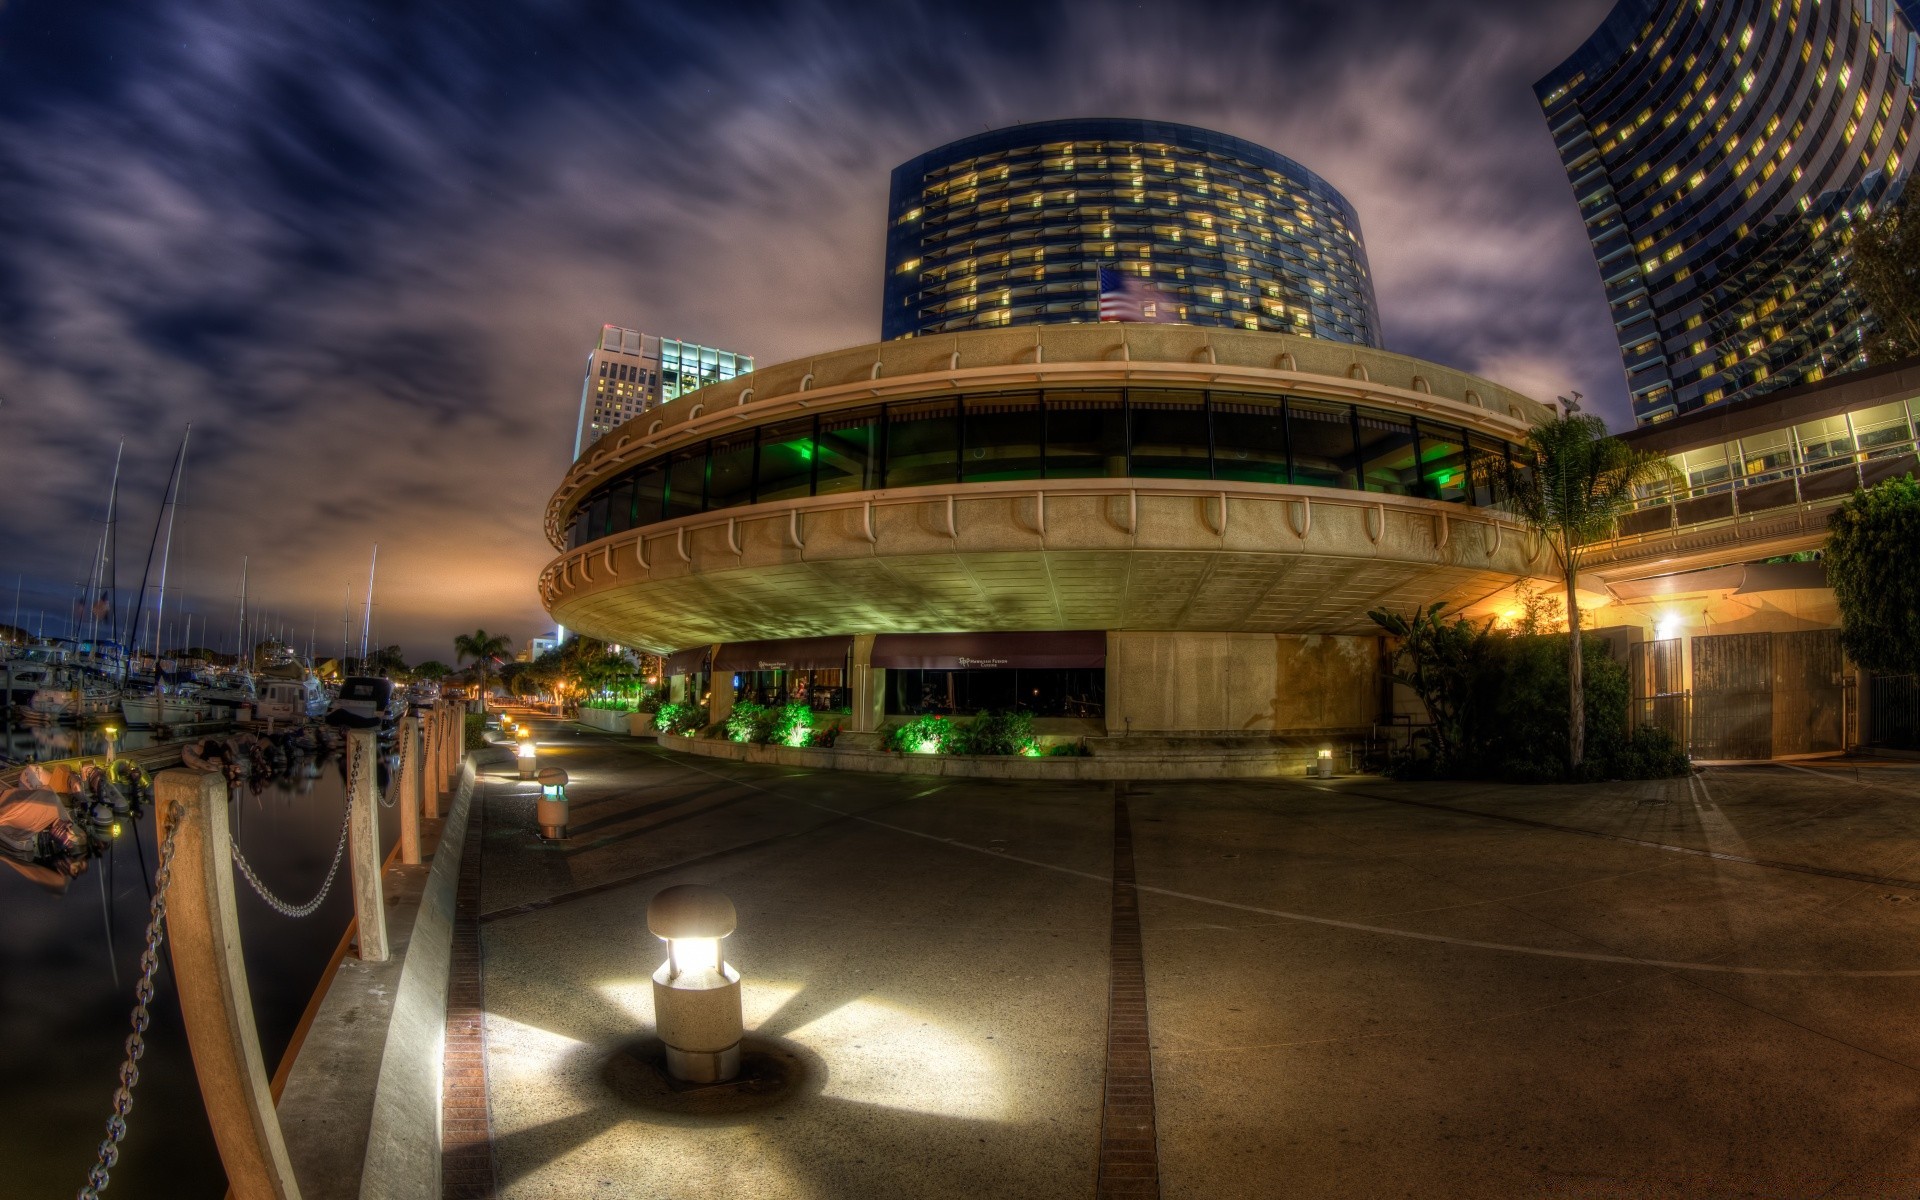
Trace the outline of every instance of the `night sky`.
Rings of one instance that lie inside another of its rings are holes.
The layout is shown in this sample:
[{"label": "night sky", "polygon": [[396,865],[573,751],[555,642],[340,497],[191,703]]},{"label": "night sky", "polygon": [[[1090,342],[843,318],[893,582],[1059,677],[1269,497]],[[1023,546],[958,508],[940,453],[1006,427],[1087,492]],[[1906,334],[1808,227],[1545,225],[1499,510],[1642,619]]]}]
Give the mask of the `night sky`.
[{"label": "night sky", "polygon": [[242,554],[250,555],[252,604],[337,649],[345,594],[357,612],[372,544],[380,544],[374,640],[451,661],[451,634],[480,625],[523,641],[548,626],[532,582],[552,553],[540,529],[544,505],[569,460],[585,355],[607,322],[781,360],[878,338],[884,209],[890,168],[927,148],[988,127],[1067,116],[1135,116],[1211,127],[1279,150],[1326,178],[1358,208],[1390,349],[1467,368],[1541,398],[1578,387],[1617,430],[1629,424],[1621,368],[1593,259],[1529,84],[1573,50],[1604,17],[1609,0],[1357,3],[686,4],[174,0],[0,0],[0,622],[10,621],[16,571],[26,577],[23,625],[63,626],[94,550],[116,443],[124,435],[120,584],[136,583],[181,426],[194,422],[169,581],[228,649]]}]

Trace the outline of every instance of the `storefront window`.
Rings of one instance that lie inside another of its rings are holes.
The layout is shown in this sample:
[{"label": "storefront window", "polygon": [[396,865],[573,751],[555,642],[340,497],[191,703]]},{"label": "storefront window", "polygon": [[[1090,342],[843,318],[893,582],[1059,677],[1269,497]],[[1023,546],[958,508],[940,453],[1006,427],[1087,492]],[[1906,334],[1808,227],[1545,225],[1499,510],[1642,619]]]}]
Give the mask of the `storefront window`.
[{"label": "storefront window", "polygon": [[1132,474],[1139,478],[1211,479],[1210,450],[1206,408],[1200,393],[1128,390],[1129,416],[1132,435]]},{"label": "storefront window", "polygon": [[875,407],[825,414],[820,417],[815,447],[816,469],[816,494],[822,495],[871,489],[877,486],[879,469],[877,452],[881,410]]},{"label": "storefront window", "polygon": [[1215,478],[1226,480],[1281,484],[1289,483],[1285,412],[1281,399],[1217,392],[1212,397]]},{"label": "storefront window", "polygon": [[963,410],[964,452],[961,467],[964,481],[974,482],[1036,479],[1042,477],[1042,450],[1045,434],[1043,415],[1037,393],[1018,393],[967,399]]},{"label": "storefront window", "polygon": [[1046,400],[1045,421],[1046,440],[1045,473],[1048,478],[1079,478],[1124,477],[1127,473],[1125,412],[1118,391],[1080,391],[1050,394]]},{"label": "storefront window", "polygon": [[959,422],[957,403],[949,400],[889,405],[886,414],[886,455],[885,486],[890,488],[955,482],[957,478]]},{"label": "storefront window", "polygon": [[1104,714],[1104,669],[1001,668],[958,670],[920,669],[892,669],[887,672],[886,712],[890,715],[972,715],[989,709],[1005,711],[1024,710],[1038,717],[1101,718]]},{"label": "storefront window", "polygon": [[807,496],[810,491],[814,453],[814,419],[810,416],[781,422],[761,428],[754,501],[761,503]]}]

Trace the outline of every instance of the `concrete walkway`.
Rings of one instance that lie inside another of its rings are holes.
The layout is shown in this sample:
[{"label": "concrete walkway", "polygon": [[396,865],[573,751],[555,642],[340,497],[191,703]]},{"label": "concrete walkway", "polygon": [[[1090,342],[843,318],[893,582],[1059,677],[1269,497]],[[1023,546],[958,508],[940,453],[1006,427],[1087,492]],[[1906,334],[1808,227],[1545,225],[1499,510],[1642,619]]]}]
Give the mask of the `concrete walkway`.
[{"label": "concrete walkway", "polygon": [[[475,799],[486,806],[481,927],[491,1124],[500,1195],[512,1197],[1066,1197],[1132,1194],[1112,1169],[1116,1105],[1146,1096],[1160,1194],[1172,1197],[1915,1196],[1920,1184],[1920,772],[1912,764],[1713,770],[1691,781],[1532,789],[1356,780],[1114,784],[1018,783],[816,773],[669,755],[648,744],[555,724],[542,727],[543,759],[572,773],[573,837],[556,848],[532,836],[533,788],[490,768]],[[671,1094],[643,1078],[653,1024],[648,976],[663,954],[643,923],[649,896],[682,881],[720,886],[740,908],[727,956],[743,973],[749,1045],[788,1065],[780,1086]],[[1127,1044],[1118,1004],[1125,888],[1114,885],[1116,812],[1130,814],[1152,1077],[1117,1098],[1107,1073]]]}]

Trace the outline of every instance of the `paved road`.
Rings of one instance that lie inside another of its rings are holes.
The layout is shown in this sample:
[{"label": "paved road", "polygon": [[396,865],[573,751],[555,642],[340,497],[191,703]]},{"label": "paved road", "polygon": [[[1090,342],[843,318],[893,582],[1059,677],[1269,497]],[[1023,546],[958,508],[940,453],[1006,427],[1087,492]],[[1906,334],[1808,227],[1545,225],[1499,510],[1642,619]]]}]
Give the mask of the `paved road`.
[{"label": "paved road", "polygon": [[[1249,781],[1131,786],[1019,784],[804,772],[677,756],[646,744],[548,724],[542,754],[573,774],[573,837],[554,847],[532,837],[532,785],[488,775],[482,903],[488,1082],[500,1193],[514,1197],[1069,1197],[1159,1193],[1168,1197],[1915,1197],[1920,1181],[1920,769],[1888,764],[1717,769],[1690,780],[1568,788]],[[680,881],[722,887],[741,911],[727,957],[741,969],[750,1037],[802,1065],[781,1103],[701,1117],[631,1096],[618,1066],[652,1031],[649,975],[662,953],[643,925],[647,898]],[[1125,898],[1137,899],[1152,1063],[1150,1090],[1105,1090],[1110,1054],[1126,1052],[1122,986],[1110,974]],[[1157,1156],[1114,1139],[1144,1093]],[[1138,892],[1113,885],[1117,819],[1129,827]]]}]

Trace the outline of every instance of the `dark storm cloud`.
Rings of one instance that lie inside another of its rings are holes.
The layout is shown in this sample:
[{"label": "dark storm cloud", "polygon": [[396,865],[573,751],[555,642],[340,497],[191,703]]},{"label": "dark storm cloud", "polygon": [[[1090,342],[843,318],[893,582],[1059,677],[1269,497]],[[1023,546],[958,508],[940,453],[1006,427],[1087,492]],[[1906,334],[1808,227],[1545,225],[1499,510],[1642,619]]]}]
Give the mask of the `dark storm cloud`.
[{"label": "dark storm cloud", "polygon": [[1528,86],[1598,24],[1606,4],[933,5],[251,4],[218,0],[112,7],[33,0],[0,12],[0,452],[0,571],[23,570],[58,611],[86,566],[116,439],[129,437],[123,564],[138,559],[181,425],[195,422],[172,574],[223,629],[242,554],[251,555],[256,601],[304,626],[364,583],[367,550],[380,542],[380,637],[443,656],[453,627],[505,627],[519,640],[542,624],[530,582],[548,555],[540,513],[570,449],[583,358],[601,322],[621,323],[751,352],[765,362],[875,338],[887,172],[922,149],[984,128],[1067,115],[1139,115],[1211,126],[1277,148],[1327,178],[1358,207],[1391,348],[1473,369],[1540,396],[1578,386],[1625,423],[1619,365],[1581,225]]}]

